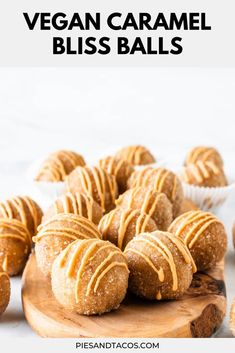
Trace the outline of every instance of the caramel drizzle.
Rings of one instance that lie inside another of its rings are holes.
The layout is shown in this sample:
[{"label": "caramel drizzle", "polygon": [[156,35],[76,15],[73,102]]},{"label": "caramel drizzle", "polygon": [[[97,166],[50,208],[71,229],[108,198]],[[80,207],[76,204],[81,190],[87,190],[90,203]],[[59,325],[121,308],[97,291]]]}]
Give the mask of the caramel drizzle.
[{"label": "caramel drizzle", "polygon": [[143,253],[135,249],[130,248],[126,248],[124,252],[125,253],[130,252],[134,253],[138,255],[145,260],[145,261],[157,274],[160,282],[163,282],[164,280],[164,272],[162,268],[158,269],[149,258],[148,256],[147,256]]},{"label": "caramel drizzle", "polygon": [[[101,168],[97,167],[92,167],[90,168],[86,167],[80,168],[82,167],[79,167],[75,170],[78,174],[82,184],[82,187],[87,194],[94,198],[94,193],[92,185],[92,179],[94,180],[96,188],[98,195],[100,205],[103,211],[105,211],[105,201],[107,189],[107,184],[112,200],[113,204],[115,202],[116,192],[116,188],[115,179],[108,174],[107,175],[106,171]],[[89,174],[88,169],[91,173],[91,177]]]},{"label": "caramel drizzle", "polygon": [[[86,296],[87,296],[90,294],[93,283],[97,282],[96,283],[94,288],[94,292],[95,294],[97,290],[101,280],[108,271],[112,268],[118,266],[125,266],[127,269],[128,272],[127,264],[118,262],[117,261],[113,262],[110,264],[109,263],[115,255],[120,255],[120,251],[118,250],[115,251],[111,252],[99,265],[96,269],[91,278],[89,282],[87,287]],[[108,264],[108,267],[105,266]],[[100,276],[99,274],[100,272]]]},{"label": "caramel drizzle", "polygon": [[63,157],[69,161],[69,162],[73,167],[74,168],[79,165],[84,166],[85,164],[84,159],[80,155],[70,151],[59,151],[58,153],[54,153],[49,156],[47,160],[46,159],[42,165],[42,166],[38,176],[37,179],[39,179],[41,175],[48,175],[51,177],[52,181],[57,181],[64,180],[67,174],[64,163],[62,159],[62,157]]},{"label": "caramel drizzle", "polygon": [[220,170],[213,162],[209,161],[203,162],[200,160],[194,164],[190,164],[186,167],[184,167],[183,171],[183,175],[186,182],[191,182],[193,178],[199,183],[201,183],[206,179],[210,178],[211,172],[217,175],[220,173]]},{"label": "caramel drizzle", "polygon": [[145,149],[144,148],[144,147],[136,145],[137,146],[132,146],[126,147],[120,150],[119,154],[126,160],[132,164],[139,164],[141,161],[141,156]]},{"label": "caramel drizzle", "polygon": [[[145,231],[147,225],[151,218],[149,215],[143,213],[139,214],[139,210],[134,210],[128,209],[126,210],[122,210],[120,219],[119,223],[118,236],[118,242],[117,246],[121,249],[122,249],[125,238],[126,232],[128,227],[137,215],[138,216],[136,222],[135,229],[135,233],[136,235],[141,233]],[[107,234],[114,218],[116,214],[121,211],[118,209],[115,209],[108,214],[103,217],[99,225],[99,229],[102,234],[103,238],[103,239],[107,239]]]},{"label": "caramel drizzle", "polygon": [[54,204],[54,209],[56,214],[63,213],[67,213],[65,214],[71,213],[86,217],[91,221],[93,220],[93,214],[94,200],[88,195],[76,192],[77,193],[71,194],[73,193],[68,193],[62,196],[58,199],[56,201]]},{"label": "caramel drizzle", "polygon": [[117,176],[119,172],[123,166],[124,164],[125,166],[125,160],[121,159],[111,156],[99,161],[100,167],[106,170],[107,170],[108,173],[112,175]]},{"label": "caramel drizzle", "polygon": [[135,242],[142,242],[146,243],[157,250],[163,257],[167,262],[170,268],[172,275],[172,279],[173,283],[172,286],[172,290],[175,291],[178,289],[178,278],[175,263],[173,257],[171,253],[165,244],[159,239],[153,236],[150,235],[152,234],[145,233],[145,238],[140,237],[141,238],[136,238]]},{"label": "caramel drizzle", "polygon": [[147,186],[150,178],[155,172],[157,170],[150,167],[146,167],[142,169],[142,170],[134,172],[131,177],[132,181],[133,181],[132,186],[133,187],[138,186],[136,187],[143,186]]},{"label": "caramel drizzle", "polygon": [[[1,234],[0,235],[1,238],[9,238],[16,239],[20,240],[25,243],[29,243],[31,247],[32,240],[31,236],[27,228],[20,222],[14,219],[8,221],[8,220],[1,219],[0,224],[0,229],[7,229],[9,232]],[[12,231],[15,231],[16,233],[17,234],[13,234]]]},{"label": "caramel drizzle", "polygon": [[40,241],[43,237],[44,238],[48,236],[57,237],[64,237],[68,238],[72,240],[83,239],[89,239],[90,237],[86,235],[82,232],[69,228],[58,229],[54,228],[56,229],[48,229],[37,234],[37,236],[33,237],[33,240],[35,243]]},{"label": "caramel drizzle", "polygon": [[2,268],[7,274],[8,270],[8,256],[6,253],[2,264]]},{"label": "caramel drizzle", "polygon": [[[163,243],[160,239],[155,236],[154,237],[154,233],[144,233],[145,237],[148,239],[144,238],[136,238],[135,241],[137,241],[141,240],[148,243],[161,253],[161,254],[168,263],[171,270],[172,276],[173,281],[172,290],[175,291],[178,289],[178,279],[177,272],[174,259],[171,252],[168,248],[166,244]],[[196,267],[191,255],[188,249],[185,247],[180,239],[174,238],[170,235],[165,232],[164,235],[175,245],[187,264],[191,264],[193,272],[196,272]]]},{"label": "caramel drizzle", "polygon": [[[167,245],[161,240],[158,237],[154,236],[154,233],[143,233],[144,237],[139,237],[135,238],[135,242],[142,242],[146,243],[150,246],[152,247],[160,253],[167,262],[170,268],[172,276],[172,290],[175,291],[178,289],[178,276],[176,268],[176,265],[172,254]],[[169,234],[165,233],[163,234],[175,245],[187,264],[191,264],[193,272],[196,272],[196,267],[191,255],[189,251],[183,244],[180,239],[174,238]],[[161,294],[159,290],[156,295],[156,299],[160,300],[161,298]],[[163,274],[164,276],[164,271]]]},{"label": "caramel drizzle", "polygon": [[[154,214],[158,201],[159,197],[160,199],[160,194],[157,194],[157,197],[155,197],[156,194],[153,189],[149,188],[148,188],[144,194],[144,198],[143,201],[141,209],[140,207],[140,212],[150,215],[150,217]],[[121,205],[126,196],[128,198],[127,209],[136,207],[133,205],[135,201],[135,198],[139,196],[137,195],[142,192],[144,188],[140,187],[134,187],[123,194],[119,196],[115,203],[117,207],[118,206]],[[154,197],[154,201],[151,201],[152,197]]]},{"label": "caramel drizzle", "polygon": [[28,209],[31,217],[33,221],[33,232],[35,233],[39,220],[38,219],[38,211],[34,202],[29,197],[25,196],[26,197],[21,197],[17,196],[17,197],[12,198],[4,202],[0,203],[0,211],[2,215],[3,218],[13,219],[14,217],[14,207],[19,216],[21,221],[27,228],[28,226],[28,220],[25,209],[25,205]]},{"label": "caramel drizzle", "polygon": [[[115,250],[115,246],[111,244],[106,244],[101,246],[97,251],[97,244],[99,244],[99,240],[90,239],[86,241],[79,244],[78,247],[73,254],[68,264],[67,275],[69,278],[74,277],[75,274],[76,264],[83,250],[86,250],[82,257],[80,265],[76,275],[75,289],[75,293],[76,303],[79,299],[78,296],[79,288],[79,284],[83,273],[87,264],[92,262],[92,261],[97,255],[97,254],[105,249],[110,248],[114,250],[104,259],[96,269],[91,278],[87,286],[86,295],[87,296],[89,295],[92,289],[94,283],[94,293],[96,293],[103,277],[113,268],[117,266],[121,267],[125,267],[128,272],[129,272],[127,265],[123,263],[115,261],[110,264],[109,263],[115,255],[121,255],[121,252],[119,250]],[[65,259],[70,251],[74,244],[73,242],[63,253],[63,255],[60,260],[60,266],[63,267],[65,263]],[[107,264],[109,265],[106,267]]]},{"label": "caramel drizzle", "polygon": [[[79,238],[82,239],[96,238],[100,239],[100,235],[96,226],[85,218],[74,218],[72,214],[69,214],[69,217],[67,217],[63,214],[59,214],[52,218],[47,221],[38,227],[38,232],[37,236],[33,237],[33,242],[38,242],[42,238],[49,236],[56,236],[67,237],[75,240]],[[63,221],[68,223],[68,225],[61,228],[57,228],[55,224],[53,229],[53,222]],[[77,226],[82,229],[73,228]],[[86,232],[89,234],[84,234]]]},{"label": "caramel drizzle", "polygon": [[160,291],[158,291],[156,297],[157,300],[161,300],[162,299],[162,295]]},{"label": "caramel drizzle", "polygon": [[53,224],[54,222],[61,221],[66,221],[76,226],[76,225],[81,227],[88,231],[88,232],[92,233],[94,237],[99,238],[99,233],[97,228],[95,224],[94,224],[86,218],[78,215],[70,214],[65,214],[61,213],[61,214],[56,215],[47,221],[40,225],[39,224],[38,230],[39,232],[46,226]]},{"label": "caramel drizzle", "polygon": [[[162,192],[165,182],[168,177],[172,172],[163,168],[154,169],[150,167],[147,167],[133,175],[134,177],[132,185],[133,187],[137,186],[141,186],[148,187],[151,178],[154,176],[154,181],[153,188],[155,191]],[[171,195],[171,200],[174,200],[176,192],[177,180],[177,178],[174,174],[174,180],[173,189]]]},{"label": "caramel drizzle", "polygon": [[74,253],[68,265],[67,270],[67,274],[68,278],[70,278],[74,276],[74,272],[76,268],[76,264],[82,251],[86,248],[85,254],[83,256],[81,262],[79,266],[79,269],[77,273],[77,278],[79,278],[80,280],[81,274],[91,255],[94,254],[97,244],[100,241],[96,240],[89,243],[91,243],[86,249],[87,243],[87,242],[83,244],[80,244]]},{"label": "caramel drizzle", "polygon": [[[122,156],[122,158],[126,160],[130,163],[136,165],[142,164],[141,163],[141,157],[143,153],[147,153],[151,156],[150,152],[144,147],[140,145],[136,145],[134,146],[129,146],[122,149],[118,152],[118,155]],[[154,162],[154,159],[151,155],[153,162]]]},{"label": "caramel drizzle", "polygon": [[203,162],[207,161],[211,155],[216,152],[214,149],[215,148],[207,147],[198,147],[191,151],[190,151],[187,157],[187,162],[188,164],[197,162],[198,159],[201,154],[200,160]]},{"label": "caramel drizzle", "polygon": [[[180,237],[180,236],[185,229],[186,227],[191,225],[192,227],[186,235],[184,239],[183,240],[184,242],[188,247],[190,250],[199,238],[200,236],[211,224],[216,223],[222,224],[215,216],[210,213],[199,211],[190,211],[175,219],[175,220],[171,225],[169,229],[169,231],[173,230],[175,226],[176,228],[179,223],[178,229],[177,227],[174,233],[176,237]],[[181,219],[184,222],[180,223]],[[195,223],[194,225],[192,224]]]},{"label": "caramel drizzle", "polygon": [[[146,194],[145,192],[144,197],[141,209],[140,209],[142,213],[148,214],[151,218],[152,217],[155,211],[160,197],[161,197],[160,193],[155,192],[153,189],[149,188],[150,189],[146,189]],[[136,197],[138,197],[138,193],[140,193],[144,190],[143,189],[142,187],[138,187],[131,189],[131,191],[129,197],[128,208],[131,208]],[[152,198],[154,197],[154,199],[152,202]]]}]

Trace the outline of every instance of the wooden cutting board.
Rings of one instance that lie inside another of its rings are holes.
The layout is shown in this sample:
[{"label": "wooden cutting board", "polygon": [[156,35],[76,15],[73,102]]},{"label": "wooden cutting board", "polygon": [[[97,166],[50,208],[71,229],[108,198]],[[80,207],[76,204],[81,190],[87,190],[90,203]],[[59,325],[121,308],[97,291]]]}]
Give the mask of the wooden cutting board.
[{"label": "wooden cutting board", "polygon": [[220,263],[211,271],[205,274],[199,273],[195,274],[191,287],[188,291],[180,300],[160,302],[149,302],[138,299],[131,295],[127,297],[118,310],[99,316],[89,316],[89,317],[66,311],[55,299],[51,290],[50,281],[43,276],[37,267],[35,256],[33,253],[28,262],[23,275],[22,300],[26,318],[31,326],[40,336],[47,337],[75,338],[82,337],[182,337],[209,337],[218,329],[222,322],[226,309],[226,296],[223,275],[224,263]]}]

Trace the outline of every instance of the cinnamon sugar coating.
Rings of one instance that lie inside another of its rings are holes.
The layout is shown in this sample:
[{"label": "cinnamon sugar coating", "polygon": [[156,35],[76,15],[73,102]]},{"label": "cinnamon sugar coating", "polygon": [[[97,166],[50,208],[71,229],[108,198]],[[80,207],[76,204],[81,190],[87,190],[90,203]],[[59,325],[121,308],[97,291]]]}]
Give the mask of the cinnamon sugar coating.
[{"label": "cinnamon sugar coating", "polygon": [[126,209],[130,208],[135,209],[139,209],[143,213],[148,214],[155,222],[159,230],[167,230],[173,219],[172,209],[172,205],[165,194],[158,192],[151,188],[143,187],[134,187],[136,188],[129,189],[116,200],[116,206]]},{"label": "cinnamon sugar coating", "polygon": [[26,226],[19,221],[15,219],[5,219],[1,218],[0,221],[0,265],[6,273],[7,272],[10,276],[19,274],[23,269],[27,260],[29,254],[31,250],[32,241],[31,236]]},{"label": "cinnamon sugar coating", "polygon": [[181,175],[181,180],[185,182],[186,183],[199,186],[210,187],[219,187],[226,186],[227,184],[227,180],[225,175],[222,169],[214,164],[213,162],[209,161],[204,162],[200,161],[195,162],[197,163],[192,164],[188,164],[187,166],[183,168]]},{"label": "cinnamon sugar coating", "polygon": [[190,211],[181,215],[175,219],[168,230],[180,238],[181,238],[189,249],[199,271],[204,271],[212,268],[221,260],[222,260],[225,254],[227,246],[227,238],[225,228],[221,221],[211,213],[198,210],[199,211]]},{"label": "cinnamon sugar coating", "polygon": [[189,164],[193,164],[199,161],[206,162],[206,161],[210,161],[214,163],[217,167],[223,168],[223,161],[221,156],[219,152],[214,147],[202,146],[199,146],[192,148],[188,153],[186,157],[185,163],[186,167]]},{"label": "cinnamon sugar coating", "polygon": [[125,297],[128,285],[128,278],[129,272],[126,259],[120,250],[108,241],[104,241],[97,239],[88,239],[86,240],[77,240],[70,244],[56,259],[53,265],[52,272],[52,289],[55,296],[62,306],[70,310],[75,311],[80,314],[88,315],[101,314],[118,308],[120,304]]},{"label": "cinnamon sugar coating", "polygon": [[152,233],[144,233],[139,235],[129,242],[124,253],[127,259],[130,272],[129,283],[129,289],[136,295],[150,300],[175,299],[181,296],[189,287],[191,283],[193,274],[196,270],[194,262],[188,249],[180,239],[167,232],[156,231]]},{"label": "cinnamon sugar coating", "polygon": [[97,228],[92,222],[85,218],[78,215],[70,214],[57,214],[39,226],[37,235],[32,239],[35,243],[35,252],[38,266],[44,275],[50,276],[51,272],[52,265],[56,257],[72,242],[78,239],[101,238],[101,234],[99,232]]},{"label": "cinnamon sugar coating", "polygon": [[61,150],[50,154],[47,158],[42,164],[40,169],[35,179],[37,181],[55,182],[64,181],[65,177],[69,174],[78,166],[84,166],[85,164],[84,158],[79,154],[72,151],[65,150]]},{"label": "cinnamon sugar coating", "polygon": [[43,217],[43,222],[44,222],[52,217],[57,214],[64,213],[69,213],[82,216],[93,222],[94,224],[98,224],[103,214],[102,210],[98,203],[93,200],[93,198],[86,194],[78,193],[66,193],[59,197],[55,201],[49,208],[46,212]]},{"label": "cinnamon sugar coating", "polygon": [[124,250],[128,242],[134,238],[137,235],[143,232],[151,232],[157,229],[156,223],[154,221],[150,216],[140,212],[139,210],[125,209],[118,208],[113,210],[104,216],[101,220],[98,227],[99,230],[102,235],[102,240],[108,240],[117,246],[122,250]]},{"label": "cinnamon sugar coating", "polygon": [[146,167],[141,170],[135,171],[131,176],[128,181],[128,187],[131,188],[138,186],[146,187],[150,187],[154,189],[154,190],[158,192],[165,193],[168,198],[171,202],[173,207],[173,219],[177,216],[180,210],[183,199],[183,191],[181,183],[178,177],[172,172],[164,168],[158,168]]},{"label": "cinnamon sugar coating", "polygon": [[118,189],[119,193],[123,193],[127,188],[127,181],[130,176],[134,171],[134,169],[132,165],[126,160],[121,158],[110,156],[107,157],[100,160],[99,161],[99,166],[115,177],[118,185]]},{"label": "cinnamon sugar coating", "polygon": [[42,211],[38,204],[28,196],[17,196],[9,199],[0,203],[0,218],[12,219],[16,219],[22,222],[27,228],[32,236],[35,234],[38,226],[41,222],[42,216]]},{"label": "cinnamon sugar coating", "polygon": [[121,149],[116,153],[116,157],[121,158],[128,161],[131,165],[135,166],[136,165],[145,165],[153,163],[157,162],[156,161],[154,157],[151,153],[146,147],[139,145],[135,145],[131,146],[128,146]]},{"label": "cinnamon sugar coating", "polygon": [[78,192],[87,194],[95,200],[101,207],[103,212],[107,212],[115,207],[115,200],[118,194],[118,189],[115,177],[106,172],[103,168],[99,167],[87,167],[77,167],[66,179],[66,187],[67,191],[73,193]]},{"label": "cinnamon sugar coating", "polygon": [[0,267],[0,317],[6,309],[9,303],[10,297],[10,279],[7,273]]}]

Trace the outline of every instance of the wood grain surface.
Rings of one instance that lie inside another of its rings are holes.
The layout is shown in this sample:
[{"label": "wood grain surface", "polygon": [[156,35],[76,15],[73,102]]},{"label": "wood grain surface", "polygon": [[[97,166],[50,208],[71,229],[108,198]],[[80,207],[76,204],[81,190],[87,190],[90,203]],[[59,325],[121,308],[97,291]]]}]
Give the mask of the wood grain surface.
[{"label": "wood grain surface", "polygon": [[55,299],[52,292],[49,279],[46,279],[37,267],[35,256],[36,255],[32,254],[26,266],[23,276],[22,299],[24,311],[27,320],[35,332],[44,337],[78,338],[83,337],[175,337],[210,337],[220,326],[224,317],[226,309],[226,298],[224,281],[223,277],[224,263],[219,263],[214,270],[204,274],[200,273],[195,274],[192,284],[187,293],[180,299],[175,301],[153,302],[141,300],[129,294],[118,310],[99,316],[85,316],[70,312],[64,309]]}]

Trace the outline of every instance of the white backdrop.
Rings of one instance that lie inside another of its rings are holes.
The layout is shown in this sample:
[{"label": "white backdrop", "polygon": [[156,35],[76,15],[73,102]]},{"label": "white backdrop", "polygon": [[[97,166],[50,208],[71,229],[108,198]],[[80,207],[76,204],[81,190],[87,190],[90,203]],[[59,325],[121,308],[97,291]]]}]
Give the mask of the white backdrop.
[{"label": "white backdrop", "polygon": [[113,149],[124,144],[141,143],[153,148],[156,154],[175,155],[182,151],[181,159],[184,157],[185,148],[197,144],[214,144],[231,159],[234,148],[235,104],[234,100],[235,84],[235,69],[140,69],[107,69],[81,68],[79,69],[0,69],[0,125],[1,133],[0,146],[1,150],[0,161],[28,161],[57,148],[74,148],[82,153],[98,155],[105,152],[106,148]]},{"label": "white backdrop", "polygon": [[[224,158],[229,175],[235,176],[234,152],[235,148],[235,103],[234,99],[235,85],[235,69],[154,69],[150,68],[142,69],[98,69],[94,68],[66,69],[0,69],[0,198],[17,193],[31,193],[31,184],[25,177],[25,173],[30,163],[51,151],[62,148],[72,148],[83,154],[90,162],[124,145],[139,143],[146,145],[159,157],[168,159],[173,164],[181,164],[187,149],[194,145],[203,144],[217,146]],[[0,337],[25,336],[32,336],[32,332],[25,322],[21,307],[20,290],[20,279],[15,279],[12,283],[12,297],[10,306],[1,320]],[[220,212],[219,217],[225,222],[229,238],[230,248],[226,260],[226,273],[228,296],[228,310],[235,293],[235,283],[234,276],[235,258],[231,243],[231,226],[235,216],[235,203],[233,199]],[[231,337],[227,318],[218,336]]]}]

